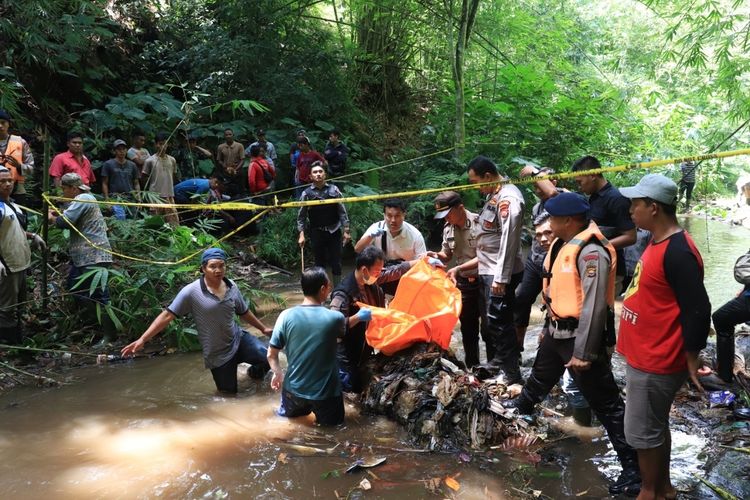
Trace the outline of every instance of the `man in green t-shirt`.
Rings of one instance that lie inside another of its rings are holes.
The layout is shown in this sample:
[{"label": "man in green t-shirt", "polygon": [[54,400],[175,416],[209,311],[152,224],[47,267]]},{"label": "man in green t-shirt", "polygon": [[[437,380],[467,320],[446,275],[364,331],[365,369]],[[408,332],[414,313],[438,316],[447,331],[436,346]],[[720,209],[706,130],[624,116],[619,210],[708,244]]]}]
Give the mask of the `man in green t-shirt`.
[{"label": "man in green t-shirt", "polygon": [[[328,310],[323,304],[331,292],[332,285],[325,271],[318,266],[303,271],[301,285],[304,296],[302,304],[283,311],[277,320],[271,338],[267,356],[273,375],[270,386],[275,390],[281,389],[281,405],[278,411],[279,416],[292,417],[304,416],[314,412],[318,425],[338,425],[344,422],[344,407],[336,360],[337,342],[344,334],[344,317],[340,312]],[[286,377],[279,364],[279,352],[284,349],[288,363]]]}]

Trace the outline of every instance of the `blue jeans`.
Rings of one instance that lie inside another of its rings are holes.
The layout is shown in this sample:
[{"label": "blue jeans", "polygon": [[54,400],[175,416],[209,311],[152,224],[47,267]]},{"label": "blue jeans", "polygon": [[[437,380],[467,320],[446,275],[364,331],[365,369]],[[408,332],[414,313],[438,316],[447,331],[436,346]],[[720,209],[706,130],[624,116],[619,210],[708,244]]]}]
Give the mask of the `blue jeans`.
[{"label": "blue jeans", "polygon": [[233,394],[237,394],[237,366],[241,363],[249,363],[254,367],[258,365],[262,367],[264,373],[271,369],[267,361],[267,348],[264,342],[258,338],[244,331],[243,331],[237,351],[233,357],[225,364],[211,370],[212,375],[217,388],[221,392]]}]

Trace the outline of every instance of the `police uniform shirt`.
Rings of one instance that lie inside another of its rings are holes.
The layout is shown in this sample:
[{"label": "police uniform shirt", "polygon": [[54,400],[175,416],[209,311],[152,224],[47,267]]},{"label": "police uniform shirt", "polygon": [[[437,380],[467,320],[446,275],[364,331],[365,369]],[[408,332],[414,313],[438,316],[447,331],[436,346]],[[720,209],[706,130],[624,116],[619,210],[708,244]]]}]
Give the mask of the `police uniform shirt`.
[{"label": "police uniform shirt", "polygon": [[[473,227],[478,223],[478,215],[465,209],[466,221],[462,227],[457,226],[446,222],[443,231],[442,250],[445,255],[455,257],[457,265],[462,264],[476,257],[477,253],[476,248],[476,234]],[[459,271],[458,276],[466,278],[476,276],[478,273],[476,268],[466,271]]]},{"label": "police uniform shirt", "polygon": [[480,214],[475,229],[477,243],[478,275],[494,275],[494,282],[507,284],[511,282],[512,275],[523,271],[524,266],[520,241],[523,221],[524,198],[517,186],[506,184],[488,198]]}]

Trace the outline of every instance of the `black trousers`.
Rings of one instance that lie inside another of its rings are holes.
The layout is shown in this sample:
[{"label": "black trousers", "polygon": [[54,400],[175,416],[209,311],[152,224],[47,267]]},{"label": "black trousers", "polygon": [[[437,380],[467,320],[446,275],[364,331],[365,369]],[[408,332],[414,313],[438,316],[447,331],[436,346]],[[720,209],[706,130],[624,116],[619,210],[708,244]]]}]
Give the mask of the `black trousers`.
[{"label": "black trousers", "polygon": [[481,288],[479,276],[471,280],[467,278],[457,277],[457,287],[461,291],[462,301],[462,311],[459,318],[461,327],[462,338],[462,342],[465,354],[465,364],[470,368],[479,364],[479,343],[480,318],[479,297]]},{"label": "black trousers", "polygon": [[271,369],[266,357],[267,353],[266,344],[258,338],[248,333],[243,331],[238,349],[232,359],[220,366],[210,370],[217,388],[220,392],[234,394],[238,393],[237,370],[237,366],[241,363],[248,363],[254,366],[260,366],[264,374]]},{"label": "black trousers", "polygon": [[682,194],[685,193],[686,201],[686,206],[690,206],[691,199],[693,190],[696,182],[681,181],[679,187],[678,200],[682,198]]},{"label": "black trousers", "polygon": [[[582,372],[570,371],[576,384],[594,412],[607,431],[609,438],[624,468],[637,466],[637,456],[635,450],[626,443],[624,432],[624,416],[625,406],[612,373],[608,357],[603,351],[597,361],[593,362],[588,370]],[[534,404],[543,401],[565,371],[565,365],[572,357],[574,348],[575,338],[563,339],[554,339],[546,333],[539,346],[531,374],[525,384],[520,397]]]},{"label": "black trousers", "polygon": [[486,346],[488,360],[498,365],[512,382],[521,380],[519,361],[520,347],[517,342],[513,314],[516,288],[522,280],[523,272],[512,275],[510,283],[506,287],[504,297],[491,294],[491,287],[495,276],[489,275],[480,275],[482,290],[479,295],[479,305],[482,318],[481,334]]},{"label": "black trousers", "polygon": [[325,268],[330,265],[332,274],[340,277],[342,273],[341,261],[342,249],[342,234],[340,228],[332,233],[324,229],[314,228],[309,228],[309,234],[314,253],[315,266]]},{"label": "black trousers", "polygon": [[735,351],[735,345],[734,330],[736,325],[750,320],[750,298],[742,294],[726,303],[713,313],[712,317],[717,336],[717,370],[720,377],[729,383],[733,378],[733,370]]},{"label": "black trousers", "polygon": [[530,252],[526,260],[523,275],[523,279],[518,287],[515,295],[514,316],[514,322],[517,327],[528,327],[532,307],[542,290],[542,278],[540,266],[535,263]]}]

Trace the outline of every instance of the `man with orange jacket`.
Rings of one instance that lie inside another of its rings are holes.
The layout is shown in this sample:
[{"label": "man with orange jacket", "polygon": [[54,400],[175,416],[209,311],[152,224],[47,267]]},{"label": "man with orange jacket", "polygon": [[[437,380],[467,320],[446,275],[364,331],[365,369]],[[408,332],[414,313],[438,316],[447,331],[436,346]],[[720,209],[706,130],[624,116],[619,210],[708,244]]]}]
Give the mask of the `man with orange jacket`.
[{"label": "man with orange jacket", "polygon": [[24,187],[25,176],[32,174],[34,169],[34,160],[33,155],[28,144],[22,137],[9,134],[11,119],[10,115],[4,110],[0,110],[0,166],[6,167],[11,173],[11,179],[15,185],[13,196],[14,201],[21,205],[26,205],[26,191]]},{"label": "man with orange jacket", "polygon": [[616,270],[616,251],[589,216],[589,202],[579,194],[565,192],[546,201],[545,209],[550,215],[550,226],[556,238],[545,257],[543,277],[543,299],[547,308],[547,320],[532,371],[520,395],[512,404],[522,414],[532,414],[535,404],[541,402],[559,380],[566,368],[570,369],[577,385],[606,430],[623,468],[622,476],[608,488],[611,494],[634,493],[641,487],[636,451],[625,441],[624,426],[625,406],[612,373],[605,345],[605,333],[608,308],[613,307]]}]

